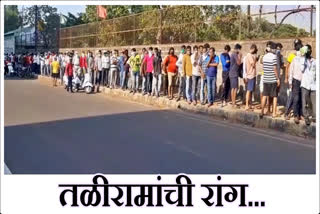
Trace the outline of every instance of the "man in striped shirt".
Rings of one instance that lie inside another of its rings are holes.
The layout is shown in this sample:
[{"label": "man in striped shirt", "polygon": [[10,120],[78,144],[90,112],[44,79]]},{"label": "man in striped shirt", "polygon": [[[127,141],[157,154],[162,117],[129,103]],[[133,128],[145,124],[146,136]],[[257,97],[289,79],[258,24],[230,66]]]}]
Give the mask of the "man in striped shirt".
[{"label": "man in striped shirt", "polygon": [[263,58],[263,71],[264,69],[263,81],[264,87],[263,85],[263,90],[262,107],[261,111],[260,118],[262,118],[264,114],[264,110],[266,102],[267,97],[272,97],[273,99],[273,116],[271,117],[275,118],[277,114],[277,100],[278,92],[277,87],[281,86],[280,85],[280,81],[277,70],[277,58],[275,54],[276,45],[275,43],[271,43],[270,45],[271,46],[267,48],[267,53]]}]

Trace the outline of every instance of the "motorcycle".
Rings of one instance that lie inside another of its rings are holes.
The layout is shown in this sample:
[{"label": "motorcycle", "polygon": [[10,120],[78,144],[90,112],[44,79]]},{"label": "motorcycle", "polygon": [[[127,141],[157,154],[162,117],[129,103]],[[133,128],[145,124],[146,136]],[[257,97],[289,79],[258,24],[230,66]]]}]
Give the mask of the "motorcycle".
[{"label": "motorcycle", "polygon": [[34,76],[31,70],[31,67],[29,66],[26,67],[21,65],[21,66],[18,67],[17,77],[18,76],[20,78],[33,78]]}]

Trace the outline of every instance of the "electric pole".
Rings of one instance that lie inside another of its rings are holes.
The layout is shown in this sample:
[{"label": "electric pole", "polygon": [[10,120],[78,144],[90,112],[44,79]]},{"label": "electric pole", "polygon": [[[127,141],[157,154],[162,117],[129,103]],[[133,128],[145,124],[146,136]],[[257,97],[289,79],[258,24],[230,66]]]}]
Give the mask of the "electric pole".
[{"label": "electric pole", "polygon": [[38,36],[38,7],[39,6],[35,5],[35,40],[34,38],[35,42],[35,52],[37,52],[37,48]]}]

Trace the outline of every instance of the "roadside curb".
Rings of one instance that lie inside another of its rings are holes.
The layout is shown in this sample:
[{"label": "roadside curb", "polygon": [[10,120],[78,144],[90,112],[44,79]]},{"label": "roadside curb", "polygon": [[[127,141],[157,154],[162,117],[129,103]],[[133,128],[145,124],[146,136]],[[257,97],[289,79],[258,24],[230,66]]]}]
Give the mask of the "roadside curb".
[{"label": "roadside curb", "polygon": [[[286,133],[292,135],[303,137],[314,138],[316,137],[316,126],[313,122],[309,127],[302,123],[296,124],[291,120],[284,120],[283,118],[279,118],[273,119],[272,117],[266,116],[261,119],[259,118],[259,114],[254,112],[248,112],[241,110],[237,110],[225,108],[220,107],[215,105],[209,108],[207,106],[197,105],[190,105],[184,101],[180,101],[170,100],[164,97],[157,98],[152,96],[143,95],[139,93],[133,94],[128,91],[124,91],[120,89],[112,89],[104,87],[100,87],[100,91],[104,94],[111,97],[122,98],[129,101],[132,101],[163,108],[179,109],[185,111],[194,113],[199,114],[209,115],[218,118],[230,121],[231,122],[238,123],[257,128],[270,129],[275,130]],[[50,77],[42,76],[39,75],[38,78],[39,82],[47,85],[52,83]],[[61,80],[58,80],[59,85]]]}]

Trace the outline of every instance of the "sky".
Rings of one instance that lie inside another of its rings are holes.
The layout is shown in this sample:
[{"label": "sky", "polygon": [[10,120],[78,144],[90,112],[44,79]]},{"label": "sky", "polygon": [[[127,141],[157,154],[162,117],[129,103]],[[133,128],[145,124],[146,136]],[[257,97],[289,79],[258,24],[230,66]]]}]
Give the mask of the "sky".
[{"label": "sky", "polygon": [[[310,26],[310,13],[308,12],[302,12],[302,13],[290,15],[285,21],[284,23],[292,24],[293,25],[304,29],[309,32]],[[68,13],[69,12],[75,15],[81,12],[85,12],[86,5],[57,5],[55,7],[58,9],[58,13],[63,13],[61,14],[67,15]],[[295,5],[279,5],[277,10],[285,10],[297,8],[297,6]],[[274,11],[275,6],[265,5],[267,6],[263,6],[263,12],[269,12]],[[259,6],[252,5],[251,8],[251,14],[254,14],[259,12]],[[264,16],[267,20],[273,23],[274,23],[274,15],[272,14],[270,15]],[[316,25],[316,15],[314,12],[313,17],[313,29],[315,29]],[[287,13],[281,13],[283,14],[278,14],[278,22],[280,22],[281,18]],[[242,6],[242,10],[245,11],[247,10],[247,6]],[[311,7],[307,5],[303,5],[305,6],[301,6],[301,8],[307,7]],[[21,10],[22,6],[20,6],[22,5],[18,6],[19,10]]]}]

